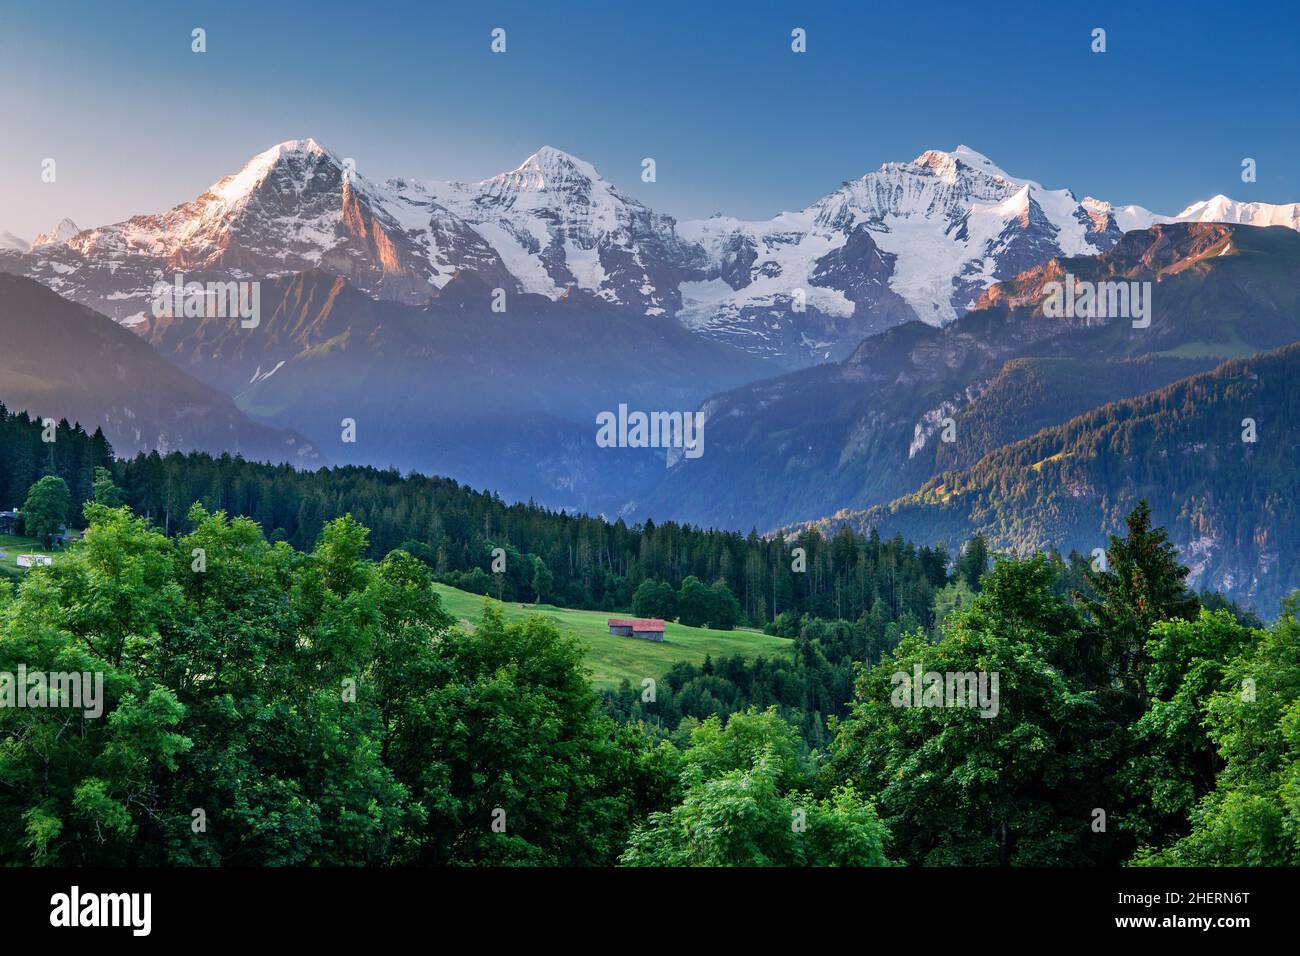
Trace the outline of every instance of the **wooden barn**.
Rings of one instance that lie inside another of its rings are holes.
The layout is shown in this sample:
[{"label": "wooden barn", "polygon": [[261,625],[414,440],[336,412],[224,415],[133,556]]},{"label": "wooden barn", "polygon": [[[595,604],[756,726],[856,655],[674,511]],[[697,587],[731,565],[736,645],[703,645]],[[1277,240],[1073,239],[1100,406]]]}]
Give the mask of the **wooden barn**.
[{"label": "wooden barn", "polygon": [[632,632],[633,637],[659,642],[663,641],[664,637],[665,623],[662,619],[635,619]]},{"label": "wooden barn", "polygon": [[665,622],[661,619],[628,619],[612,618],[607,621],[610,633],[616,635],[633,637],[662,643],[664,636]]}]

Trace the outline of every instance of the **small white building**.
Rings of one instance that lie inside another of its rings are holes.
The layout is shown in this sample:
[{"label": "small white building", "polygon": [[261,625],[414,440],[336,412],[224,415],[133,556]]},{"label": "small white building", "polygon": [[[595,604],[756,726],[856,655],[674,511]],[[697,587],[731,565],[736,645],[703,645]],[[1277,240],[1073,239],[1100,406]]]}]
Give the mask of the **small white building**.
[{"label": "small white building", "polygon": [[16,559],[17,566],[23,568],[30,568],[38,566],[52,566],[52,559],[49,555],[29,554],[19,554]]}]

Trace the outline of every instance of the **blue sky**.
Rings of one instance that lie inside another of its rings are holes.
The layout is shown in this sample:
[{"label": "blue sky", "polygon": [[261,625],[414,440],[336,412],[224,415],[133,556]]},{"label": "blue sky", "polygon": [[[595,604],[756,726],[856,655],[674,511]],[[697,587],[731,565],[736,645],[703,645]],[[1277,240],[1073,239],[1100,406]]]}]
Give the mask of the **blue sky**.
[{"label": "blue sky", "polygon": [[[373,180],[395,175],[476,180],[514,166],[544,143],[593,162],[606,178],[658,209],[686,219],[719,211],[754,219],[802,206],[879,164],[966,142],[1016,176],[1170,214],[1213,193],[1272,202],[1300,201],[1300,15],[1294,2],[952,2],[847,4],[686,2],[533,3],[34,3],[0,9],[0,227],[28,238],[67,215],[86,227],[183,202],[273,142],[309,136],[350,158]],[[58,182],[47,186],[38,179],[44,156],[58,161]],[[790,52],[790,29],[807,29],[808,53]],[[507,29],[507,54],[489,52],[493,27]],[[208,53],[190,52],[190,30],[207,29]],[[1240,182],[1242,157],[1258,160],[1258,182]],[[658,182],[640,182],[640,160],[656,158]],[[1107,53],[1090,52],[1092,28],[1107,29]]]}]

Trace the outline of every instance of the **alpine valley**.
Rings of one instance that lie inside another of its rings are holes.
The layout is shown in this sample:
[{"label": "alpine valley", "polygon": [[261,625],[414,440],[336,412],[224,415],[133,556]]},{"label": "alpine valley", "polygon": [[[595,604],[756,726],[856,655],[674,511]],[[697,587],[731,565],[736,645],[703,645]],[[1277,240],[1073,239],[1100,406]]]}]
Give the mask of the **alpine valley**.
[{"label": "alpine valley", "polygon": [[[401,178],[378,182],[311,138],[279,143],[178,207],[84,230],[67,218],[30,242],[0,230],[0,319],[5,320],[0,402],[102,428],[117,450],[189,448],[312,465],[324,460],[419,470],[554,507],[744,530],[844,523],[955,545],[980,530],[996,549],[1092,549],[1141,497],[1171,532],[1197,584],[1267,605],[1296,585],[1292,460],[1297,437],[1286,380],[1300,332],[1300,206],[1247,203],[1216,195],[1168,216],[1015,177],[966,145],[887,164],[840,185],[805,209],[754,222],[724,216],[681,223],[607,182],[589,162],[545,146],[514,169],[471,183]],[[701,458],[595,445],[596,415],[619,407],[704,413],[708,440]],[[154,288],[181,274],[187,282],[257,281],[261,315],[251,326],[217,315],[171,316],[154,309]],[[1151,322],[1043,314],[1051,282],[1150,282]],[[1242,418],[1259,423],[1257,443],[1242,443]],[[352,419],[356,441],[341,440],[343,420]],[[43,360],[57,338],[67,355]]]}]

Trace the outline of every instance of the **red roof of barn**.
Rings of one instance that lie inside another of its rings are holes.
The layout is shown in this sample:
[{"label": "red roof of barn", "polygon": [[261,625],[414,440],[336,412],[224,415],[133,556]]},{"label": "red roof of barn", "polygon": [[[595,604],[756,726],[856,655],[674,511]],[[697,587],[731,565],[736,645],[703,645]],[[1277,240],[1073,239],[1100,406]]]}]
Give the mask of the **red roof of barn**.
[{"label": "red roof of barn", "polygon": [[633,629],[639,631],[651,631],[662,632],[665,628],[663,619],[636,619],[633,623]]},{"label": "red roof of barn", "polygon": [[607,626],[625,626],[629,627],[634,626],[634,619],[626,619],[612,618],[607,621]]}]

